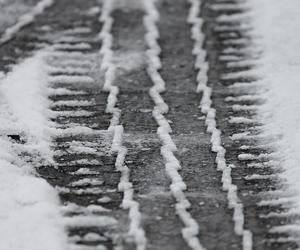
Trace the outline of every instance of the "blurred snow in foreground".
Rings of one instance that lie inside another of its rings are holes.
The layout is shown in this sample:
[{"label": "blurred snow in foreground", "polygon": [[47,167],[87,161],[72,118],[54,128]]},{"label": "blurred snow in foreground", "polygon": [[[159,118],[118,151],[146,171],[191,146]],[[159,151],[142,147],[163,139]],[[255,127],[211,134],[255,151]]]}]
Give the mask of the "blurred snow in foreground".
[{"label": "blurred snow in foreground", "polygon": [[263,52],[262,59],[264,74],[262,81],[263,85],[268,91],[262,95],[266,98],[267,103],[260,108],[260,119],[265,124],[264,133],[273,138],[272,143],[279,153],[281,164],[284,168],[283,178],[286,178],[291,189],[297,193],[298,207],[300,211],[300,34],[299,30],[300,24],[300,17],[299,13],[300,7],[300,0],[277,1],[271,0],[253,0],[249,1],[253,5],[255,30],[259,36],[258,40]]},{"label": "blurred snow in foreground", "polygon": [[[66,240],[60,212],[59,199],[56,191],[43,179],[35,176],[34,163],[27,163],[19,155],[25,152],[40,161],[51,161],[50,140],[49,129],[50,127],[47,115],[48,102],[47,95],[47,73],[44,64],[44,58],[42,53],[39,53],[32,58],[24,60],[21,64],[14,67],[11,72],[0,77],[0,198],[0,232],[1,238],[0,245],[0,249],[11,250],[55,250],[60,250],[65,249]],[[14,136],[20,135],[20,138],[10,139]]]}]

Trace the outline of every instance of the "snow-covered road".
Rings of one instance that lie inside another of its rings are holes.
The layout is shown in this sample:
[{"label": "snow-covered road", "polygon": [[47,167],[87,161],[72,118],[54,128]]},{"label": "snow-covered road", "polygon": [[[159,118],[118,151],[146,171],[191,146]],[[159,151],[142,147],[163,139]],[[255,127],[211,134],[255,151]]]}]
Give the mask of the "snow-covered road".
[{"label": "snow-covered road", "polygon": [[[0,143],[0,250],[33,250],[37,249],[78,250],[135,249],[139,250],[224,249],[263,250],[298,249],[300,240],[300,191],[299,144],[300,136],[299,94],[300,36],[296,36],[300,20],[297,11],[300,5],[296,0],[271,2],[267,0],[95,0],[85,2],[81,0],[25,0],[20,4],[19,21],[16,14],[11,14],[11,20],[0,24]],[[1,12],[13,8],[17,3],[0,0]]]}]

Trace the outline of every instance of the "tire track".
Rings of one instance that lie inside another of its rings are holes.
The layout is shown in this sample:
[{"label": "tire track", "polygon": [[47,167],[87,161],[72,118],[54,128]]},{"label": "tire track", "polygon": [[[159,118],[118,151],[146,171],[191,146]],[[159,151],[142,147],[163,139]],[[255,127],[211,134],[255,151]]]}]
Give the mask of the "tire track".
[{"label": "tire track", "polygon": [[[39,166],[36,171],[58,190],[63,204],[62,211],[65,225],[69,235],[69,249],[112,249],[123,244],[127,229],[127,214],[118,208],[122,201],[122,195],[116,191],[120,180],[120,174],[116,172],[114,167],[116,158],[110,151],[111,136],[106,132],[110,117],[105,112],[107,94],[101,93],[101,85],[98,81],[99,71],[95,69],[97,65],[99,45],[98,33],[100,25],[95,10],[91,16],[91,9],[98,5],[98,1],[91,1],[83,6],[81,1],[61,1],[52,6],[44,15],[37,15],[35,20],[28,26],[16,33],[14,38],[0,47],[1,55],[9,55],[9,60],[3,62],[2,66],[5,72],[10,69],[10,63],[14,64],[42,48],[45,50],[49,67],[49,97],[52,102],[49,113],[52,118],[52,129],[54,157],[55,165]],[[65,6],[72,6],[63,12]]]},{"label": "tire track", "polygon": [[198,238],[199,230],[199,226],[197,222],[187,210],[191,205],[184,193],[187,187],[179,173],[181,166],[178,160],[174,154],[177,150],[176,146],[170,135],[172,131],[168,121],[164,116],[168,112],[169,108],[160,94],[166,90],[165,83],[158,71],[162,66],[160,58],[161,49],[157,41],[159,37],[159,32],[157,28],[157,23],[159,19],[159,13],[155,5],[155,1],[144,1],[146,14],[144,22],[147,32],[145,38],[149,48],[147,52],[148,65],[147,72],[154,85],[149,91],[149,93],[155,105],[152,114],[158,125],[157,134],[162,143],[161,150],[161,154],[165,161],[166,172],[171,181],[170,190],[176,201],[176,212],[185,226],[182,230],[182,235],[188,245],[192,249],[204,249]]},{"label": "tire track", "polygon": [[259,59],[261,51],[253,37],[251,22],[251,12],[246,1],[204,1],[202,15],[204,22],[203,29],[206,35],[204,46],[208,53],[208,61],[210,66],[208,72],[208,82],[212,90],[211,97],[217,114],[216,121],[222,132],[227,161],[233,165],[231,172],[232,181],[239,188],[239,197],[243,205],[243,211],[245,219],[245,227],[253,232],[253,249],[281,249],[294,248],[295,244],[287,238],[287,234],[274,231],[270,228],[289,223],[291,219],[267,218],[264,215],[274,212],[284,211],[284,207],[277,201],[281,196],[282,182],[277,176],[279,170],[278,161],[267,142],[269,138],[263,138],[260,134],[261,125],[256,120],[256,109],[265,102],[259,94],[265,90],[260,84]]},{"label": "tire track", "polygon": [[155,133],[157,126],[151,115],[153,104],[151,99],[148,94],[151,83],[146,71],[146,61],[145,55],[146,45],[143,38],[145,33],[143,22],[144,13],[142,4],[131,4],[127,1],[127,5],[121,7],[117,5],[112,14],[115,20],[112,33],[115,38],[114,47],[115,60],[114,62],[117,67],[117,76],[114,83],[119,87],[120,91],[117,105],[122,108],[122,112],[120,121],[124,127],[125,131],[124,138],[124,144],[128,150],[126,159],[126,163],[130,170],[133,187],[135,191],[134,199],[138,201],[142,215],[142,223],[146,233],[148,242],[147,249],[156,249],[160,248],[169,249],[178,249],[183,246],[186,247],[180,235],[180,227],[181,225],[176,216],[173,207],[174,202],[171,195],[168,191],[168,179],[164,171],[161,167],[163,164],[163,160],[159,153],[160,144]]},{"label": "tire track", "polygon": [[103,23],[103,27],[100,36],[103,42],[101,50],[103,57],[101,65],[101,69],[105,71],[105,82],[103,88],[105,91],[109,91],[109,95],[107,101],[107,105],[106,112],[112,113],[112,117],[108,131],[112,131],[114,133],[112,146],[111,150],[117,154],[115,166],[117,171],[121,172],[121,178],[118,187],[119,191],[123,192],[123,196],[122,207],[129,210],[130,225],[129,226],[129,236],[133,236],[137,250],[145,250],[147,242],[144,231],[141,227],[141,215],[139,205],[140,204],[133,199],[134,194],[134,190],[129,179],[130,175],[130,170],[126,165],[125,160],[127,153],[127,148],[122,144],[124,129],[122,125],[119,125],[120,115],[121,109],[115,107],[117,100],[117,96],[119,91],[118,87],[113,85],[114,77],[116,68],[113,62],[113,51],[111,50],[113,38],[111,34],[111,29],[113,21],[111,15],[113,8],[113,2],[109,0],[104,2],[103,11],[100,19]]},{"label": "tire track", "polygon": [[[98,5],[98,1],[92,2],[82,8],[82,3],[73,1],[73,7],[70,14],[66,15],[68,21],[66,27],[59,30],[48,52],[49,76],[49,94],[52,101],[51,112],[54,125],[53,132],[54,140],[53,147],[55,151],[55,166],[43,166],[38,169],[40,175],[47,179],[59,192],[63,204],[62,211],[70,242],[69,249],[112,249],[123,246],[127,233],[129,220],[127,213],[119,208],[123,200],[122,194],[117,191],[120,180],[124,175],[115,170],[116,160],[120,159],[119,154],[111,151],[111,140],[113,139],[115,149],[121,143],[107,131],[110,122],[111,114],[106,114],[107,108],[111,105],[105,101],[109,95],[101,92],[101,72],[96,68],[99,63],[99,57],[100,43],[98,37],[100,24],[96,15],[89,15],[90,9]],[[55,20],[52,24],[57,30],[59,26],[54,14],[50,21]],[[81,23],[77,21],[70,26],[69,20],[78,20],[78,16],[82,16]],[[103,5],[103,12],[108,10]],[[103,30],[108,26],[102,25]]]},{"label": "tire track", "polygon": [[[39,166],[37,172],[58,190],[63,204],[62,211],[70,242],[69,249],[173,249],[252,249],[251,231],[254,237],[253,249],[297,249],[297,228],[292,225],[297,216],[292,210],[294,201],[291,194],[285,192],[284,182],[276,175],[281,171],[277,156],[272,150],[269,138],[263,138],[260,134],[261,125],[256,120],[256,108],[264,103],[258,90],[262,91],[257,70],[260,54],[253,38],[250,13],[246,1],[230,0],[199,1],[195,0],[163,0],[158,2],[145,0],[145,10],[142,2],[103,1],[102,16],[98,18],[101,9],[97,0],[85,2],[78,0],[66,0],[62,1],[43,0],[26,16],[20,17],[20,22],[6,31],[0,40],[0,71],[7,72],[16,64],[40,50],[45,50],[48,65],[50,110],[52,125],[54,165]],[[185,22],[188,12],[194,46],[196,74],[191,65],[193,41],[189,37],[189,25]],[[20,134],[8,135],[22,145]],[[24,153],[24,157],[35,163],[35,156]],[[199,82],[197,95],[194,91],[194,82]],[[227,195],[221,192],[220,180]],[[233,213],[226,206],[226,198]],[[218,170],[212,168],[215,160]],[[196,108],[201,100],[200,110]]]},{"label": "tire track", "polygon": [[[212,107],[213,103],[211,97],[213,88],[208,85],[206,77],[202,77],[202,75],[207,73],[208,66],[204,66],[204,71],[199,64],[200,71],[198,74],[198,83],[197,92],[203,92],[202,99],[200,104],[201,112],[206,115],[205,123],[207,127],[207,130],[211,135],[212,152],[216,152],[216,159],[217,169],[222,172],[222,178],[223,190],[227,192],[228,204],[229,208],[233,209],[233,213],[234,229],[236,234],[242,236],[243,249],[252,249],[253,242],[252,241],[252,232],[245,229],[244,224],[243,204],[241,202],[237,194],[237,186],[232,183],[231,170],[231,166],[226,163],[226,149],[222,146],[221,131],[217,128],[216,117],[216,109]],[[200,35],[199,31],[202,27],[202,20],[198,16],[198,12],[194,10],[199,7],[199,1],[191,1],[191,14],[189,18],[194,27],[192,29],[192,34],[198,47],[195,47],[196,60],[203,59],[202,50],[202,44],[199,38]]]},{"label": "tire track", "polygon": [[156,125],[151,115],[153,105],[148,93],[151,82],[147,75],[145,68],[145,51],[146,47],[143,38],[145,33],[143,25],[143,19],[144,13],[141,5],[128,5],[129,9],[123,8],[116,8],[113,13],[115,24],[113,28],[113,36],[115,37],[114,50],[116,56],[115,63],[118,69],[118,73],[114,83],[119,86],[120,91],[118,98],[118,106],[122,108],[121,122],[125,128],[124,143],[128,150],[126,162],[130,169],[133,186],[136,194],[134,198],[139,202],[142,215],[142,220],[148,240],[147,249],[155,249],[159,248],[170,249],[178,249],[185,242],[173,236],[180,235],[179,224],[172,207],[173,201],[170,194],[166,192],[168,187],[168,183],[164,171],[159,167],[164,163],[159,153],[159,142],[155,134]]},{"label": "tire track", "polygon": [[[163,98],[167,101],[169,107],[169,111],[166,115],[167,119],[172,121],[173,138],[176,142],[178,149],[176,156],[182,164],[181,174],[187,185],[186,195],[191,203],[191,207],[189,210],[193,216],[201,226],[199,229],[199,236],[204,246],[210,249],[241,249],[241,238],[234,234],[234,224],[232,221],[232,213],[227,207],[227,199],[226,194],[222,192],[221,183],[221,175],[214,167],[215,156],[211,152],[209,136],[205,133],[206,129],[203,117],[198,107],[202,96],[195,92],[196,88],[196,80],[203,80],[207,79],[206,74],[207,65],[204,60],[205,60],[206,51],[202,51],[202,55],[198,54],[197,60],[198,66],[202,70],[198,72],[195,71],[193,63],[194,59],[191,52],[194,46],[194,42],[190,37],[190,27],[186,21],[193,10],[199,11],[201,5],[193,6],[192,11],[187,1],[160,1],[160,6],[161,20],[157,23],[160,30],[160,41],[162,52],[161,54],[162,68],[160,72],[166,83],[167,88]],[[201,49],[201,43],[204,39],[203,35],[199,34],[197,42]],[[192,28],[196,31],[200,31],[201,27],[197,26]],[[221,240],[216,242],[216,238]]]}]

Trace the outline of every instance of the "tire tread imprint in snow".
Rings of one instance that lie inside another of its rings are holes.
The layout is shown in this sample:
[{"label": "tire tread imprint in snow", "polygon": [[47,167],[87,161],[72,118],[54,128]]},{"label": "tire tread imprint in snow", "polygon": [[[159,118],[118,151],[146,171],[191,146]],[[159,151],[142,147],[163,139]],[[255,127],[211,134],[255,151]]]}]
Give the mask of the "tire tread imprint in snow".
[{"label": "tire tread imprint in snow", "polygon": [[[261,52],[255,45],[251,32],[251,22],[243,20],[245,25],[249,25],[249,30],[242,30],[239,22],[218,22],[218,18],[223,15],[247,14],[248,8],[238,8],[248,1],[203,1],[202,16],[204,20],[204,32],[207,38],[204,46],[208,53],[208,59],[210,66],[208,74],[209,82],[213,89],[212,97],[214,106],[217,111],[217,123],[223,133],[223,137],[228,163],[233,164],[235,167],[232,171],[233,182],[238,186],[239,196],[244,206],[245,222],[245,226],[253,232],[253,249],[293,249],[297,247],[296,243],[288,240],[288,235],[284,234],[269,233],[272,227],[288,224],[294,219],[286,217],[278,218],[262,218],[262,216],[273,212],[280,213],[285,211],[284,207],[279,205],[275,206],[259,206],[260,201],[273,199],[264,194],[268,192],[284,190],[284,183],[275,175],[282,170],[272,163],[272,150],[268,147],[264,147],[264,140],[259,137],[259,125],[255,120],[256,111],[233,110],[231,106],[235,104],[242,105],[262,105],[264,100],[253,100],[237,102],[225,101],[229,97],[237,97],[243,95],[255,95],[255,88],[235,89],[231,88],[235,83],[244,84],[255,84],[259,78],[255,74],[242,76],[235,79],[225,79],[224,76],[243,71],[252,70],[253,66],[243,67],[228,67],[226,63],[231,61],[231,59],[225,59],[226,56],[238,57],[238,61],[253,60],[258,59]],[[230,117],[241,117],[249,119],[254,119],[254,123],[235,123],[229,122]],[[246,132],[255,136],[249,139],[233,140],[232,135]],[[258,156],[253,159],[245,160],[241,158],[242,153],[257,156],[265,154],[265,158],[260,160]],[[249,167],[249,164],[265,163],[271,162],[271,166],[262,168]],[[218,30],[217,27],[238,27],[233,31],[226,31]],[[222,5],[226,8],[213,9],[214,5]],[[256,176],[271,176],[271,178],[263,179],[256,178]],[[241,146],[250,146],[253,148],[247,149],[242,149]],[[230,5],[237,8],[234,9],[225,9]],[[280,238],[283,239],[283,242],[276,241]],[[246,42],[237,43],[242,40]],[[252,49],[250,53],[248,49]],[[223,60],[219,59],[223,56]],[[252,179],[248,177],[255,177]]]},{"label": "tire tread imprint in snow", "polygon": [[[134,198],[140,205],[140,209],[142,216],[142,225],[145,231],[148,242],[147,249],[163,249],[167,250],[186,249],[187,247],[182,238],[180,230],[182,226],[180,221],[175,212],[174,201],[169,191],[169,180],[165,173],[164,162],[160,154],[160,149],[161,145],[156,134],[157,125],[152,116],[153,103],[148,92],[153,83],[149,78],[146,71],[146,47],[144,39],[145,31],[143,23],[143,18],[145,14],[142,8],[125,10],[123,9],[117,9],[113,12],[114,22],[113,34],[114,38],[114,50],[116,55],[120,57],[115,59],[121,66],[116,70],[120,72],[114,84],[119,87],[120,91],[117,105],[122,111],[120,122],[124,127],[124,145],[128,150],[125,161],[130,170],[130,176],[135,194]],[[134,64],[124,69],[124,62],[119,62],[124,57],[128,57],[127,65]]]},{"label": "tire tread imprint in snow", "polygon": [[195,59],[192,53],[194,42],[191,38],[190,27],[186,20],[188,15],[189,7],[188,1],[180,0],[164,0],[160,2],[161,21],[157,24],[160,31],[160,38],[162,66],[161,74],[166,83],[166,92],[162,95],[169,106],[169,113],[165,116],[172,121],[171,126],[173,131],[172,136],[178,148],[177,156],[183,166],[180,172],[187,186],[186,196],[191,203],[190,211],[192,215],[197,221],[199,225],[199,238],[203,245],[208,249],[240,249],[242,240],[233,233],[232,211],[228,207],[226,193],[222,191],[221,182],[221,174],[216,170],[214,162],[215,156],[210,149],[210,136],[206,133],[206,129],[202,115],[199,106],[201,99],[201,94],[196,93],[197,84],[194,63]]}]

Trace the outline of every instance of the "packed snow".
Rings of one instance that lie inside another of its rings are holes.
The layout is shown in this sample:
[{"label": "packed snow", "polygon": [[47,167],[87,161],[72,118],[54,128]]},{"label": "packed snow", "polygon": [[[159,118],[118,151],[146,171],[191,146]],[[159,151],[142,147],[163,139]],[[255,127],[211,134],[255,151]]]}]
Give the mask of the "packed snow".
[{"label": "packed snow", "polygon": [[160,14],[155,4],[156,0],[144,0],[144,5],[146,14],[144,18],[144,25],[147,32],[145,36],[145,40],[149,50],[146,51],[148,64],[147,68],[147,72],[154,85],[149,89],[149,93],[155,105],[152,112],[152,115],[158,125],[157,134],[162,144],[161,149],[161,154],[164,159],[166,174],[171,179],[170,189],[172,194],[176,201],[176,212],[184,225],[181,231],[183,237],[189,247],[194,250],[203,250],[205,249],[198,238],[199,230],[199,226],[197,222],[188,211],[191,205],[191,204],[186,197],[184,192],[187,188],[185,183],[178,170],[180,170],[181,166],[179,161],[175,155],[177,148],[170,134],[172,130],[169,122],[164,115],[169,112],[169,107],[165,102],[161,94],[166,90],[165,82],[159,72],[162,66],[160,58],[161,49],[158,42],[159,32],[157,23],[160,18]]},{"label": "packed snow", "polygon": [[297,207],[300,213],[300,187],[299,183],[300,177],[300,100],[299,96],[300,90],[300,36],[298,31],[300,24],[300,18],[299,14],[300,4],[298,0],[281,1],[265,0],[251,0],[254,16],[253,20],[256,34],[255,34],[262,49],[263,53],[261,61],[263,66],[263,73],[262,85],[267,91],[260,96],[265,99],[266,103],[259,108],[259,119],[265,124],[264,129],[264,135],[272,140],[274,148],[279,154],[284,171],[280,176],[286,179],[291,190],[295,191]]},{"label": "packed snow", "polygon": [[[36,176],[33,164],[44,162],[51,162],[52,158],[50,147],[50,136],[49,132],[50,124],[47,117],[47,108],[49,104],[47,100],[47,73],[44,66],[44,53],[38,53],[33,57],[25,60],[0,79],[0,94],[1,98],[0,107],[0,217],[0,249],[11,250],[29,250],[50,249],[63,250],[66,246],[66,239],[60,211],[59,199],[56,191],[44,180]],[[33,162],[27,163],[25,158],[20,156],[23,152],[32,156]]]},{"label": "packed snow", "polygon": [[51,137],[50,131],[51,125],[48,118],[49,117],[48,108],[50,103],[47,97],[47,72],[44,60],[45,55],[44,52],[38,52],[35,56],[24,61],[20,64],[14,67],[5,77],[0,80],[0,91],[1,101],[0,120],[1,124],[0,129],[2,135],[19,134],[27,142],[25,145],[28,150],[33,151],[37,151],[43,159],[51,161],[52,153],[50,149]]},{"label": "packed snow", "polygon": [[102,55],[102,61],[100,67],[104,72],[105,76],[103,90],[109,93],[107,100],[106,112],[112,114],[108,131],[113,133],[113,140],[111,148],[112,152],[117,153],[117,158],[115,164],[116,170],[122,174],[118,186],[118,190],[123,193],[122,208],[129,210],[129,217],[130,221],[128,234],[133,237],[137,250],[146,250],[147,240],[144,229],[142,228],[141,223],[142,216],[140,210],[140,206],[138,202],[134,200],[134,192],[133,185],[130,181],[130,171],[125,162],[125,158],[127,154],[127,148],[123,144],[123,139],[124,129],[122,125],[119,125],[121,113],[121,109],[117,108],[116,105],[118,98],[119,88],[113,85],[116,75],[116,71],[120,68],[120,64],[118,69],[114,63],[114,51],[112,50],[113,38],[111,32],[114,19],[111,17],[115,2],[108,0],[103,1],[103,9],[99,20],[103,23],[102,29],[98,37],[102,40],[102,45],[99,53]]}]

